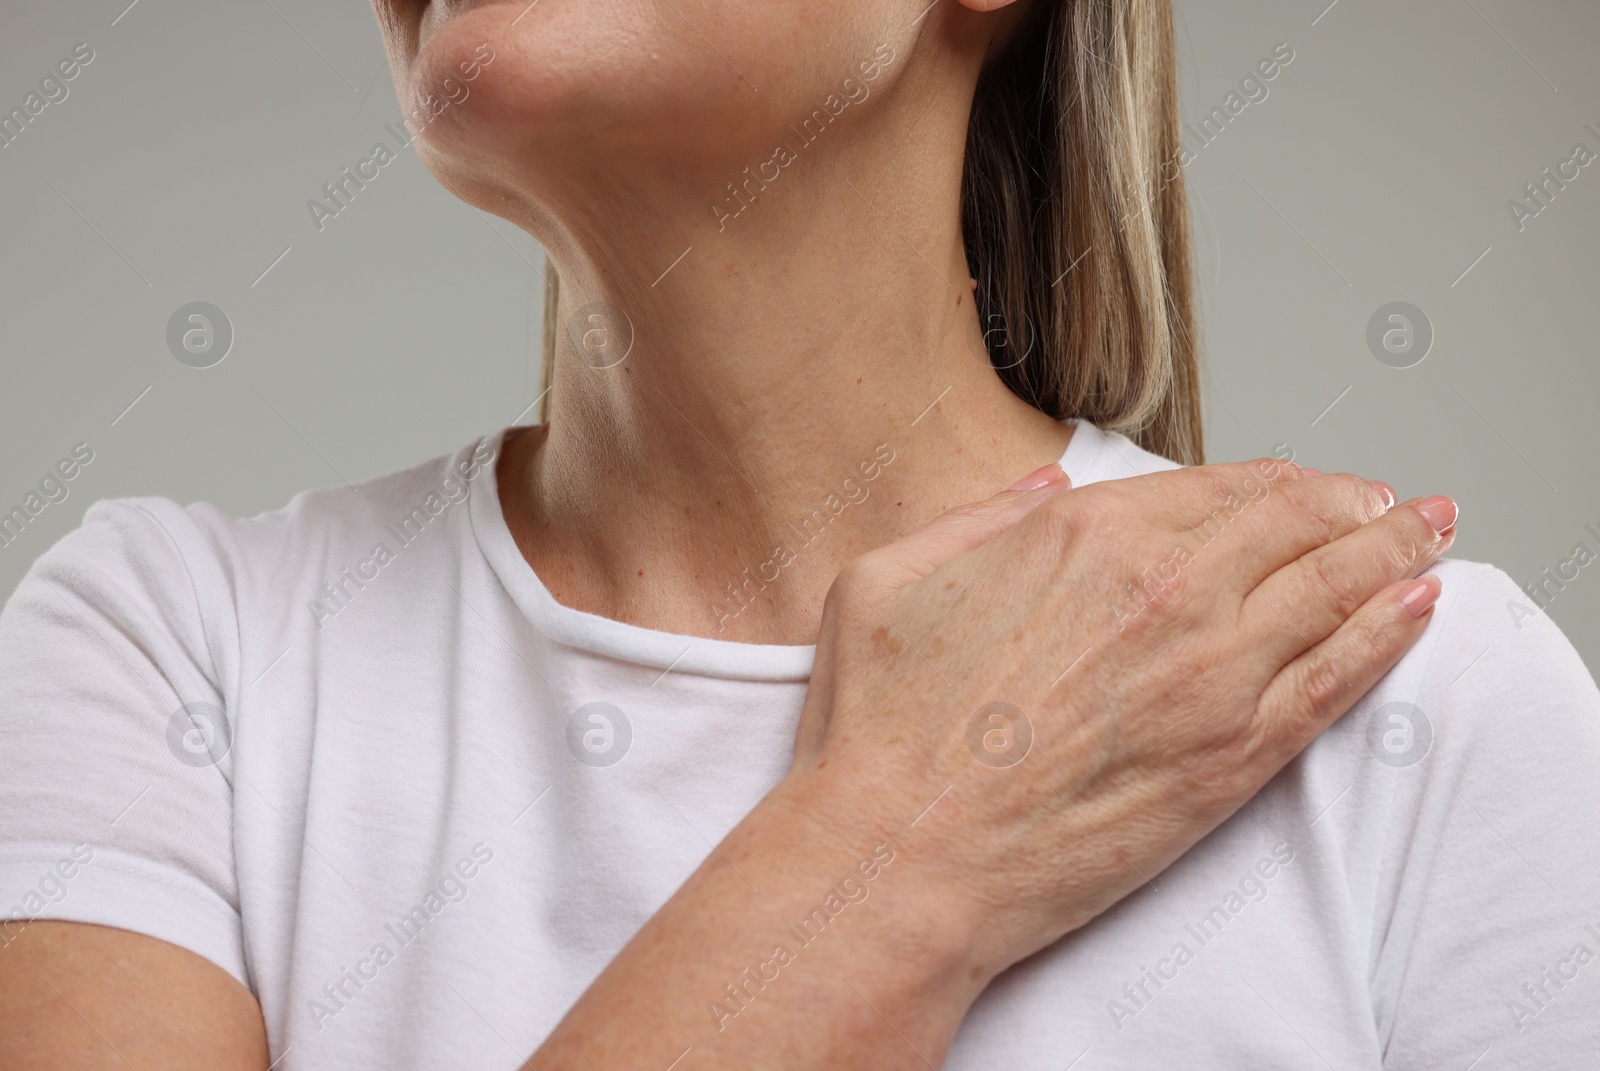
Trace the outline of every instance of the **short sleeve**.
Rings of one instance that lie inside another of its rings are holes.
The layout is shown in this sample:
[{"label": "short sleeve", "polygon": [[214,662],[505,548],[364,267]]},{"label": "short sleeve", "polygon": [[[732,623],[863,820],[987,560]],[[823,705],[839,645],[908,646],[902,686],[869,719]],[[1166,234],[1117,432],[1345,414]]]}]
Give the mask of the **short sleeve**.
[{"label": "short sleeve", "polygon": [[1448,598],[1436,612],[1437,637],[1413,707],[1395,725],[1408,734],[1422,760],[1393,770],[1393,804],[1381,868],[1380,900],[1392,904],[1392,913],[1378,919],[1373,941],[1375,1011],[1390,1070],[1536,1068],[1552,1071],[1594,1067],[1600,1056],[1600,693],[1572,645],[1503,572],[1490,566],[1448,561],[1442,567]]},{"label": "short sleeve", "polygon": [[216,607],[229,603],[216,559],[203,560],[206,542],[189,511],[166,499],[145,498],[96,501],[80,526],[36,559],[0,615],[0,896],[0,910],[10,922],[0,930],[0,942],[9,941],[30,921],[48,919],[92,923],[139,932],[176,944],[213,961],[248,986],[234,864],[231,730],[217,653],[227,634]]}]

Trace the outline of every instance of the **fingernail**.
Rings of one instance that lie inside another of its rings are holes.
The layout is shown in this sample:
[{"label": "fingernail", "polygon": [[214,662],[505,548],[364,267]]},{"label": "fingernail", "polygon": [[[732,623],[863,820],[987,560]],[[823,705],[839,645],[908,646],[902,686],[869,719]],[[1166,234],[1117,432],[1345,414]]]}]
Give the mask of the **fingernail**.
[{"label": "fingernail", "polygon": [[1323,475],[1321,471],[1316,469],[1302,466],[1301,471],[1302,476],[1318,476]]},{"label": "fingernail", "polygon": [[1394,507],[1397,501],[1396,495],[1392,487],[1383,481],[1375,480],[1369,480],[1369,482],[1380,494],[1383,497],[1386,509]]},{"label": "fingernail", "polygon": [[1417,508],[1430,523],[1437,532],[1442,532],[1452,527],[1456,522],[1459,513],[1457,504],[1446,496],[1432,496],[1419,503]]},{"label": "fingernail", "polygon": [[1008,490],[1017,491],[1027,491],[1042,488],[1060,479],[1065,474],[1058,463],[1052,462],[1034,471],[1012,485]]},{"label": "fingernail", "polygon": [[1436,601],[1440,592],[1440,588],[1435,581],[1424,579],[1417,579],[1402,590],[1399,602],[1412,618],[1421,618]]}]

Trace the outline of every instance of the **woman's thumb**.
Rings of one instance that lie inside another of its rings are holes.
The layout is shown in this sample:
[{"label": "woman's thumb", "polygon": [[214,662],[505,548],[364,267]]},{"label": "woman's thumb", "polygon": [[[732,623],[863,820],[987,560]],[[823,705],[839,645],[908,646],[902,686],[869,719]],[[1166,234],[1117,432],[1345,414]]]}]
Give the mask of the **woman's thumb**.
[{"label": "woman's thumb", "polygon": [[882,548],[875,556],[882,562],[892,562],[897,575],[891,584],[897,588],[923,578],[959,555],[983,545],[1008,529],[1037,507],[1071,486],[1070,479],[1057,463],[1051,463],[1022,478],[1010,487],[985,500],[952,508],[899,540]]}]

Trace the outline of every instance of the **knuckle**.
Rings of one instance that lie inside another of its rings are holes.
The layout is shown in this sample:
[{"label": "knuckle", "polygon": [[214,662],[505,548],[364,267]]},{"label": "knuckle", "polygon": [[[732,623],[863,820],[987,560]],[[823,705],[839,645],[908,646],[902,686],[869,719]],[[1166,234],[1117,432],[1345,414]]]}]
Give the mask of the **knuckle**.
[{"label": "knuckle", "polygon": [[1369,481],[1362,477],[1348,473],[1340,473],[1333,476],[1333,485],[1338,491],[1338,503],[1341,513],[1347,516],[1355,527],[1381,517],[1387,508],[1382,497]]},{"label": "knuckle", "polygon": [[1291,459],[1272,457],[1263,457],[1256,459],[1250,463],[1256,474],[1270,483],[1276,484],[1300,478],[1301,467]]},{"label": "knuckle", "polygon": [[1394,518],[1396,551],[1404,568],[1408,570],[1425,558],[1431,559],[1435,557],[1443,542],[1430,523],[1415,509],[1392,510],[1389,516]]},{"label": "knuckle", "polygon": [[1414,575],[1424,563],[1431,564],[1438,556],[1444,544],[1425,519],[1413,510],[1393,509],[1381,518],[1374,527],[1374,534],[1380,537],[1371,544],[1376,574],[1390,580]]},{"label": "knuckle", "polygon": [[1035,509],[1030,518],[1036,518],[1033,526],[1039,538],[1056,548],[1063,550],[1085,531],[1092,530],[1103,516],[1103,495],[1087,488],[1082,490],[1074,489],[1058,494],[1050,501]]},{"label": "knuckle", "polygon": [[1308,660],[1300,676],[1299,689],[1303,701],[1311,714],[1319,723],[1334,711],[1347,689],[1346,679],[1339,668],[1326,652],[1318,652]]},{"label": "knuckle", "polygon": [[1335,612],[1342,618],[1348,617],[1364,602],[1366,593],[1356,575],[1344,567],[1334,556],[1324,553],[1315,553],[1309,557],[1308,566],[1311,583],[1330,603]]},{"label": "knuckle", "polygon": [[1368,612],[1358,614],[1352,619],[1360,650],[1366,653],[1374,666],[1388,664],[1404,645],[1409,631],[1407,624],[1409,620],[1399,608],[1396,601],[1385,607],[1379,606]]},{"label": "knuckle", "polygon": [[1207,465],[1181,470],[1192,474],[1192,478],[1209,499],[1225,499],[1228,495],[1236,493],[1240,475],[1232,471],[1244,467],[1238,465]]},{"label": "knuckle", "polygon": [[1150,577],[1156,606],[1172,617],[1196,605],[1195,586],[1192,570],[1173,564],[1173,558],[1165,558],[1158,566],[1145,570]]},{"label": "knuckle", "polygon": [[1262,747],[1259,741],[1241,741],[1230,754],[1220,780],[1220,786],[1228,799],[1235,800],[1252,796],[1261,788],[1265,779],[1260,772],[1262,754],[1272,754],[1273,749]]},{"label": "knuckle", "polygon": [[1240,479],[1251,479],[1271,485],[1292,480],[1298,477],[1300,467],[1290,460],[1267,456],[1263,456],[1232,466],[1238,470]]},{"label": "knuckle", "polygon": [[1144,564],[1129,568],[1120,585],[1121,600],[1116,613],[1120,631],[1128,632],[1130,628],[1136,629],[1135,635],[1144,635],[1154,628],[1174,621],[1187,619],[1200,602],[1197,596],[1195,580],[1182,549],[1178,548],[1170,554],[1145,557]]},{"label": "knuckle", "polygon": [[1333,542],[1345,528],[1339,521],[1338,499],[1334,492],[1336,483],[1319,488],[1308,482],[1286,487],[1282,502],[1299,523],[1317,535],[1323,543]]},{"label": "knuckle", "polygon": [[1342,481],[1347,487],[1353,509],[1359,510],[1358,515],[1362,524],[1377,519],[1385,515],[1389,508],[1383,496],[1371,482],[1363,477],[1350,474],[1342,474]]}]

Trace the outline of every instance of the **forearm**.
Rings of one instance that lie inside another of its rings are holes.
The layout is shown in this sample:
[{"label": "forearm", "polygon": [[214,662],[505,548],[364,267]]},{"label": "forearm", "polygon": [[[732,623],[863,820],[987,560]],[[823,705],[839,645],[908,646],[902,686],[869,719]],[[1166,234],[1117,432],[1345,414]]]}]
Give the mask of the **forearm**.
[{"label": "forearm", "polygon": [[912,844],[895,834],[875,828],[859,814],[832,824],[817,784],[792,780],[781,786],[746,818],[608,966],[526,1066],[531,1069],[749,1069],[938,1068],[961,1020],[989,978],[971,967],[964,919],[917,880]]}]

